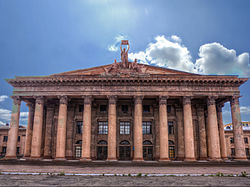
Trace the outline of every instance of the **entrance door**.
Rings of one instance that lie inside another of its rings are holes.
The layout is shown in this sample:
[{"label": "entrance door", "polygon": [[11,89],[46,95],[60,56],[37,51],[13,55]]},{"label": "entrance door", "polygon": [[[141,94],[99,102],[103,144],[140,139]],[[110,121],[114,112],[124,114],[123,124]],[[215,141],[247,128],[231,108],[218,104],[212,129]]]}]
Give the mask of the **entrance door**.
[{"label": "entrance door", "polygon": [[97,160],[106,160],[107,158],[107,146],[97,146]]},{"label": "entrance door", "polygon": [[122,160],[130,160],[130,154],[131,150],[130,146],[119,146],[119,159]]},{"label": "entrance door", "polygon": [[143,146],[143,156],[144,160],[153,160],[153,146]]}]

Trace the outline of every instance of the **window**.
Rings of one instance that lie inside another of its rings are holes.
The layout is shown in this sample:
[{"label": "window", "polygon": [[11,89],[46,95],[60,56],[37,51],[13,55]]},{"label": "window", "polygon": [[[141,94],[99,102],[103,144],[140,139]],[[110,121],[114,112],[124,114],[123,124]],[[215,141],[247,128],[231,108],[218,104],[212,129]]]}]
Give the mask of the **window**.
[{"label": "window", "polygon": [[122,107],[122,112],[124,113],[128,113],[128,105],[124,105],[120,106]]},{"label": "window", "polygon": [[120,122],[120,134],[130,134],[130,122]]},{"label": "window", "polygon": [[143,105],[143,112],[150,112],[150,105]]},{"label": "window", "polygon": [[18,136],[18,142],[20,142],[20,136]]},{"label": "window", "polygon": [[124,140],[120,142],[120,145],[130,145],[129,141]]},{"label": "window", "polygon": [[173,146],[169,146],[169,158],[171,159],[175,158],[175,147]]},{"label": "window", "polygon": [[83,122],[81,121],[77,121],[76,124],[76,133],[78,134],[82,134]]},{"label": "window", "polygon": [[3,142],[7,142],[8,140],[8,136],[4,136],[3,138]]},{"label": "window", "polygon": [[232,127],[228,126],[225,128],[230,130],[231,128]]},{"label": "window", "polygon": [[6,147],[2,147],[2,154],[5,154],[7,149]]},{"label": "window", "polygon": [[84,108],[84,105],[79,105],[79,112],[83,112]]},{"label": "window", "polygon": [[234,138],[232,137],[230,137],[230,143],[233,144],[234,142]]},{"label": "window", "polygon": [[168,121],[168,134],[174,134],[174,126],[173,121]]},{"label": "window", "polygon": [[100,112],[107,112],[107,105],[100,105]]},{"label": "window", "polygon": [[20,149],[21,148],[17,147],[16,152],[17,155],[20,154]]},{"label": "window", "polygon": [[142,126],[143,124],[143,134],[152,134],[152,122],[148,121],[143,121]]},{"label": "window", "polygon": [[231,156],[235,156],[235,148],[231,148]]},{"label": "window", "polygon": [[171,105],[167,105],[167,113],[171,113]]},{"label": "window", "polygon": [[244,137],[244,143],[247,144],[248,144],[248,138],[246,137]]},{"label": "window", "polygon": [[148,140],[145,140],[143,143],[143,145],[152,145],[152,142]]},{"label": "window", "polygon": [[100,145],[108,145],[107,141],[103,140],[101,140],[97,143]]},{"label": "window", "polygon": [[98,124],[98,134],[108,134],[108,122],[106,121],[99,121]]},{"label": "window", "polygon": [[81,158],[82,150],[82,146],[76,146],[75,151],[75,157],[77,158]]},{"label": "window", "polygon": [[249,156],[249,148],[245,148],[246,156]]}]

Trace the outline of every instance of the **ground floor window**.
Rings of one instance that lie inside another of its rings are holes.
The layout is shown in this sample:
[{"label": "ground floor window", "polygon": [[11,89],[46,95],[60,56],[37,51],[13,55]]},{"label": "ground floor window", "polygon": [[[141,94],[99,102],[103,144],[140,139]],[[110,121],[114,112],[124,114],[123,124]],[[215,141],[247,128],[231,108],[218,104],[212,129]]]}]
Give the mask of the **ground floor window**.
[{"label": "ground floor window", "polygon": [[106,121],[99,121],[98,124],[98,134],[108,134],[108,122]]},{"label": "ground floor window", "polygon": [[6,147],[2,147],[2,154],[6,154],[6,152],[7,148]]},{"label": "ground floor window", "polygon": [[246,154],[246,156],[249,156],[249,148],[245,148]]},{"label": "ground floor window", "polygon": [[235,156],[235,148],[231,148],[231,156]]},{"label": "ground floor window", "polygon": [[107,141],[103,140],[102,140],[98,142],[97,149],[97,160],[106,160],[107,158]]},{"label": "ground floor window", "polygon": [[170,140],[168,141],[169,143],[169,157],[170,159],[174,159],[175,157],[175,150],[174,141]]},{"label": "ground floor window", "polygon": [[122,121],[124,122],[120,122],[120,134],[130,134],[130,122],[128,121]]},{"label": "ground floor window", "polygon": [[152,122],[150,121],[144,121],[142,122],[143,134],[152,134]]},{"label": "ground floor window", "polygon": [[151,141],[146,140],[146,141],[143,142],[143,159],[146,160],[153,160],[153,146]]},{"label": "ground floor window", "polygon": [[129,160],[131,159],[130,154],[131,156],[131,147],[129,141],[123,140],[125,141],[121,141],[119,147],[119,160]]},{"label": "ground floor window", "polygon": [[81,158],[82,152],[82,146],[76,146],[75,149],[75,157],[77,158]]}]

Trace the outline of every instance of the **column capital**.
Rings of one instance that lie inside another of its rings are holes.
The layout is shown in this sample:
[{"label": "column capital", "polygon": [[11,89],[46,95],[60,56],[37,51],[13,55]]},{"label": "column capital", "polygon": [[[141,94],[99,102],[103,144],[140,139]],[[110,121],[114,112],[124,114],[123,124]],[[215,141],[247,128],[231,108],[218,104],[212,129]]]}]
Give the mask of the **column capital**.
[{"label": "column capital", "polygon": [[60,104],[66,104],[67,106],[69,99],[67,96],[58,96],[58,97],[60,100]]},{"label": "column capital", "polygon": [[167,103],[168,96],[159,96],[159,105],[166,105]]},{"label": "column capital", "polygon": [[36,100],[36,104],[44,104],[44,97],[42,96],[37,96],[39,97],[34,97]]},{"label": "column capital", "polygon": [[239,100],[240,96],[239,95],[235,95],[231,97],[230,102],[231,105],[235,104],[239,104]]},{"label": "column capital", "polygon": [[93,100],[92,96],[83,96],[84,100],[84,104],[92,104],[92,98]]},{"label": "column capital", "polygon": [[207,104],[208,106],[213,105],[215,105],[215,101],[216,97],[210,96],[207,98]]},{"label": "column capital", "polygon": [[134,100],[135,104],[142,104],[143,96],[134,96]]},{"label": "column capital", "polygon": [[107,96],[109,100],[109,104],[116,104],[117,98],[118,97],[114,95],[111,95]]},{"label": "column capital", "polygon": [[15,105],[20,105],[21,103],[21,98],[18,96],[11,96],[11,98],[12,98]]},{"label": "column capital", "polygon": [[215,107],[217,108],[217,112],[222,112],[222,108],[224,107],[224,104],[219,104]]},{"label": "column capital", "polygon": [[191,102],[191,97],[185,96],[183,98],[183,105],[185,105],[189,104],[190,106]]}]

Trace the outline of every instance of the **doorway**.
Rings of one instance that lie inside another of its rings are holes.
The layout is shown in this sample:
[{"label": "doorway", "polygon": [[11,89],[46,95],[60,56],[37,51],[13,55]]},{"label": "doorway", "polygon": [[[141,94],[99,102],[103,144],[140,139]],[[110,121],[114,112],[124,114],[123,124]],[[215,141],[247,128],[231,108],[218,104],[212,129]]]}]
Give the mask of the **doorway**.
[{"label": "doorway", "polygon": [[129,142],[125,140],[120,142],[119,151],[119,160],[129,160],[131,159],[130,154],[131,156],[131,147]]}]

